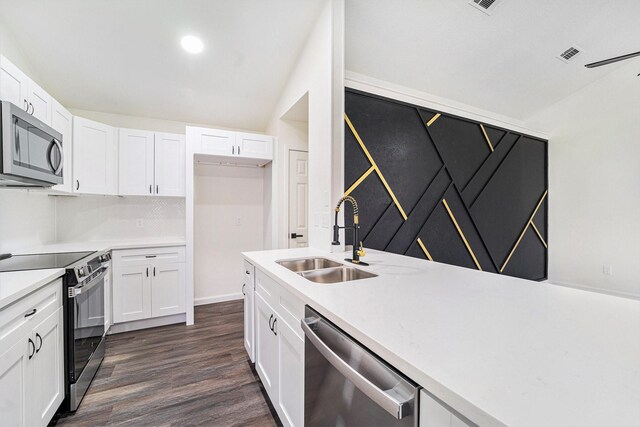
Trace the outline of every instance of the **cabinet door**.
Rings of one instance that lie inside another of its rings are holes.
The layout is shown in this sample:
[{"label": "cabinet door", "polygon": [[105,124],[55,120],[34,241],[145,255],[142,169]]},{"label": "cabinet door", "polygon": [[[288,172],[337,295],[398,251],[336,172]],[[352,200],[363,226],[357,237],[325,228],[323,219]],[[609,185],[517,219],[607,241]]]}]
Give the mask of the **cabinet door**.
[{"label": "cabinet door", "polygon": [[275,408],[278,404],[278,340],[276,335],[271,329],[271,322],[273,322],[274,312],[267,302],[256,291],[255,296],[255,346],[256,358],[255,367],[269,396]]},{"label": "cabinet door", "polygon": [[250,358],[251,362],[255,362],[254,335],[254,291],[253,287],[246,283],[246,274],[245,277],[245,283],[243,284],[244,304],[244,342],[245,348]]},{"label": "cabinet door", "polygon": [[114,269],[112,286],[113,306],[113,322],[117,323],[150,318],[151,314],[151,266],[147,266],[133,265]]},{"label": "cabinet door", "polygon": [[185,196],[185,181],[186,177],[185,152],[186,147],[184,135],[163,133],[155,133],[155,194],[162,196]]},{"label": "cabinet door", "polygon": [[[29,370],[30,366],[28,355],[33,352],[33,348],[28,342],[29,335],[20,340],[16,344],[0,355],[0,412],[2,415],[2,425],[13,426],[27,426],[27,396],[26,387],[30,380]],[[31,396],[29,396],[29,405],[31,405]]]},{"label": "cabinet door", "polygon": [[237,150],[236,143],[236,133],[234,132],[214,129],[200,128],[196,128],[197,141],[196,142],[195,152],[198,153],[228,156],[235,155]]},{"label": "cabinet door", "polygon": [[28,94],[27,98],[30,105],[32,115],[41,121],[48,125],[51,125],[52,111],[52,97],[43,89],[30,79],[28,85]]},{"label": "cabinet door", "polygon": [[75,116],[73,120],[73,137],[74,145],[73,154],[74,192],[92,194],[117,194],[117,149],[115,128],[104,124]]},{"label": "cabinet door", "polygon": [[22,108],[26,111],[28,107],[27,95],[28,91],[28,77],[17,67],[2,55],[0,58],[0,98],[4,101],[8,101]]},{"label": "cabinet door", "polygon": [[447,408],[441,404],[423,390],[420,391],[419,427],[462,427],[468,425],[457,417]]},{"label": "cabinet door", "polygon": [[126,129],[119,129],[118,136],[118,153],[119,161],[118,165],[119,187],[119,195],[145,195],[150,196],[155,193],[154,184],[154,133],[149,131]]},{"label": "cabinet door", "polygon": [[265,159],[273,159],[273,138],[265,135],[242,133],[237,133],[236,140],[237,150],[236,154],[243,157]]},{"label": "cabinet door", "polygon": [[152,310],[152,317],[158,317],[181,313],[185,312],[185,263],[155,263],[151,266],[152,270],[151,302]]},{"label": "cabinet door", "polygon": [[303,426],[304,422],[304,340],[298,336],[290,326],[279,318],[275,323],[274,329],[277,333],[278,343],[278,411],[282,421],[285,426]]},{"label": "cabinet door", "polygon": [[63,369],[64,365],[63,354],[63,310],[61,306],[56,312],[52,314],[34,329],[33,338],[37,351],[31,361],[33,375],[29,384],[30,407],[29,412],[33,418],[29,425],[38,426],[46,426],[49,422],[64,399],[64,382]]},{"label": "cabinet door", "polygon": [[51,127],[62,134],[63,158],[63,183],[53,187],[54,190],[60,191],[68,193],[72,193],[73,184],[72,163],[72,154],[73,150],[72,135],[72,114],[56,101],[52,100],[52,107]]}]

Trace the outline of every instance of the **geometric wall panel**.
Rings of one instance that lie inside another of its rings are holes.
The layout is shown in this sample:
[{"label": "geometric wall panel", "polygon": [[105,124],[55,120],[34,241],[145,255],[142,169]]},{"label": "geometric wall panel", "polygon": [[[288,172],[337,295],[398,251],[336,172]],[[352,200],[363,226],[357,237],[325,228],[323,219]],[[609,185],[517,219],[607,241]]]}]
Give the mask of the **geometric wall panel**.
[{"label": "geometric wall panel", "polygon": [[[547,141],[519,133],[352,89],[345,89],[345,192],[357,200],[360,210],[361,238],[365,247],[491,272],[542,281],[547,277]],[[351,215],[345,215],[347,225],[352,225]],[[349,244],[351,236],[347,232],[346,240]]]}]

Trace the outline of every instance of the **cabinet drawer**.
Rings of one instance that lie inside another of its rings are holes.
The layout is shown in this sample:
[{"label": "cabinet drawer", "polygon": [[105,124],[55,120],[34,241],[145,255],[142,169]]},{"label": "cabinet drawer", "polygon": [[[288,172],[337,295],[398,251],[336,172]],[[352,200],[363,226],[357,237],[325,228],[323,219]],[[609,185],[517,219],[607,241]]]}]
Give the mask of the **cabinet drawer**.
[{"label": "cabinet drawer", "polygon": [[123,250],[119,250],[113,251],[113,258],[114,268],[121,266],[146,265],[150,262],[159,261],[164,263],[179,262],[185,262],[185,248],[182,246],[178,246],[174,247],[165,247]]},{"label": "cabinet drawer", "polygon": [[255,289],[255,267],[250,263],[246,260],[244,260],[243,281],[243,282],[246,286],[250,288]]},{"label": "cabinet drawer", "polygon": [[278,305],[276,309],[279,315],[300,338],[304,340],[304,334],[300,325],[301,319],[304,319],[304,303],[298,298],[291,293],[280,286],[278,290]]},{"label": "cabinet drawer", "polygon": [[259,269],[255,269],[255,290],[260,294],[263,299],[273,307],[275,307],[278,301],[278,292],[280,285],[274,280],[268,276],[262,271]]},{"label": "cabinet drawer", "polygon": [[[42,320],[62,306],[62,279],[58,279],[53,282],[19,300],[0,311],[0,348],[10,348],[14,343],[13,341],[18,340]],[[35,314],[24,317],[34,310]]]}]

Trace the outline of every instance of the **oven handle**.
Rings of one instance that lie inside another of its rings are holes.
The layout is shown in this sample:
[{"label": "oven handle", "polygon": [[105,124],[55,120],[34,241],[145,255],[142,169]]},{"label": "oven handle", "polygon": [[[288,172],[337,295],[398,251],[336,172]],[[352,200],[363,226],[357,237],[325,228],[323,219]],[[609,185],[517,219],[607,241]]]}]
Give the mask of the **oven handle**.
[{"label": "oven handle", "polygon": [[320,322],[324,319],[312,317],[302,319],[301,324],[304,333],[309,341],[331,365],[333,365],[342,375],[353,383],[358,389],[391,415],[399,420],[412,413],[409,405],[412,399],[400,400],[381,389],[347,363],[337,354],[312,330],[311,325]]},{"label": "oven handle", "polygon": [[[109,268],[110,267],[104,266],[100,268],[101,272],[100,274],[93,279],[87,284],[83,284],[75,286],[69,289],[82,289],[83,291],[87,291],[96,285],[99,281],[105,277]],[[69,292],[69,298],[75,298],[75,292],[71,292],[70,294]]]}]

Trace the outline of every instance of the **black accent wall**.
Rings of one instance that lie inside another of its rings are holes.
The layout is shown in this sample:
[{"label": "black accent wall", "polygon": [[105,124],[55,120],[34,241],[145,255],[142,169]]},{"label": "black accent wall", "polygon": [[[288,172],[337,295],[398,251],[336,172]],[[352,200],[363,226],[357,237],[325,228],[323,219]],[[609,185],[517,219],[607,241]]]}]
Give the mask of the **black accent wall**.
[{"label": "black accent wall", "polygon": [[[347,88],[345,99],[345,191],[356,199],[360,208],[361,238],[365,247],[476,269],[536,280],[547,279],[547,141],[517,132]],[[347,225],[352,225],[352,216],[345,214]],[[347,231],[347,243],[351,243],[351,235]]]}]

